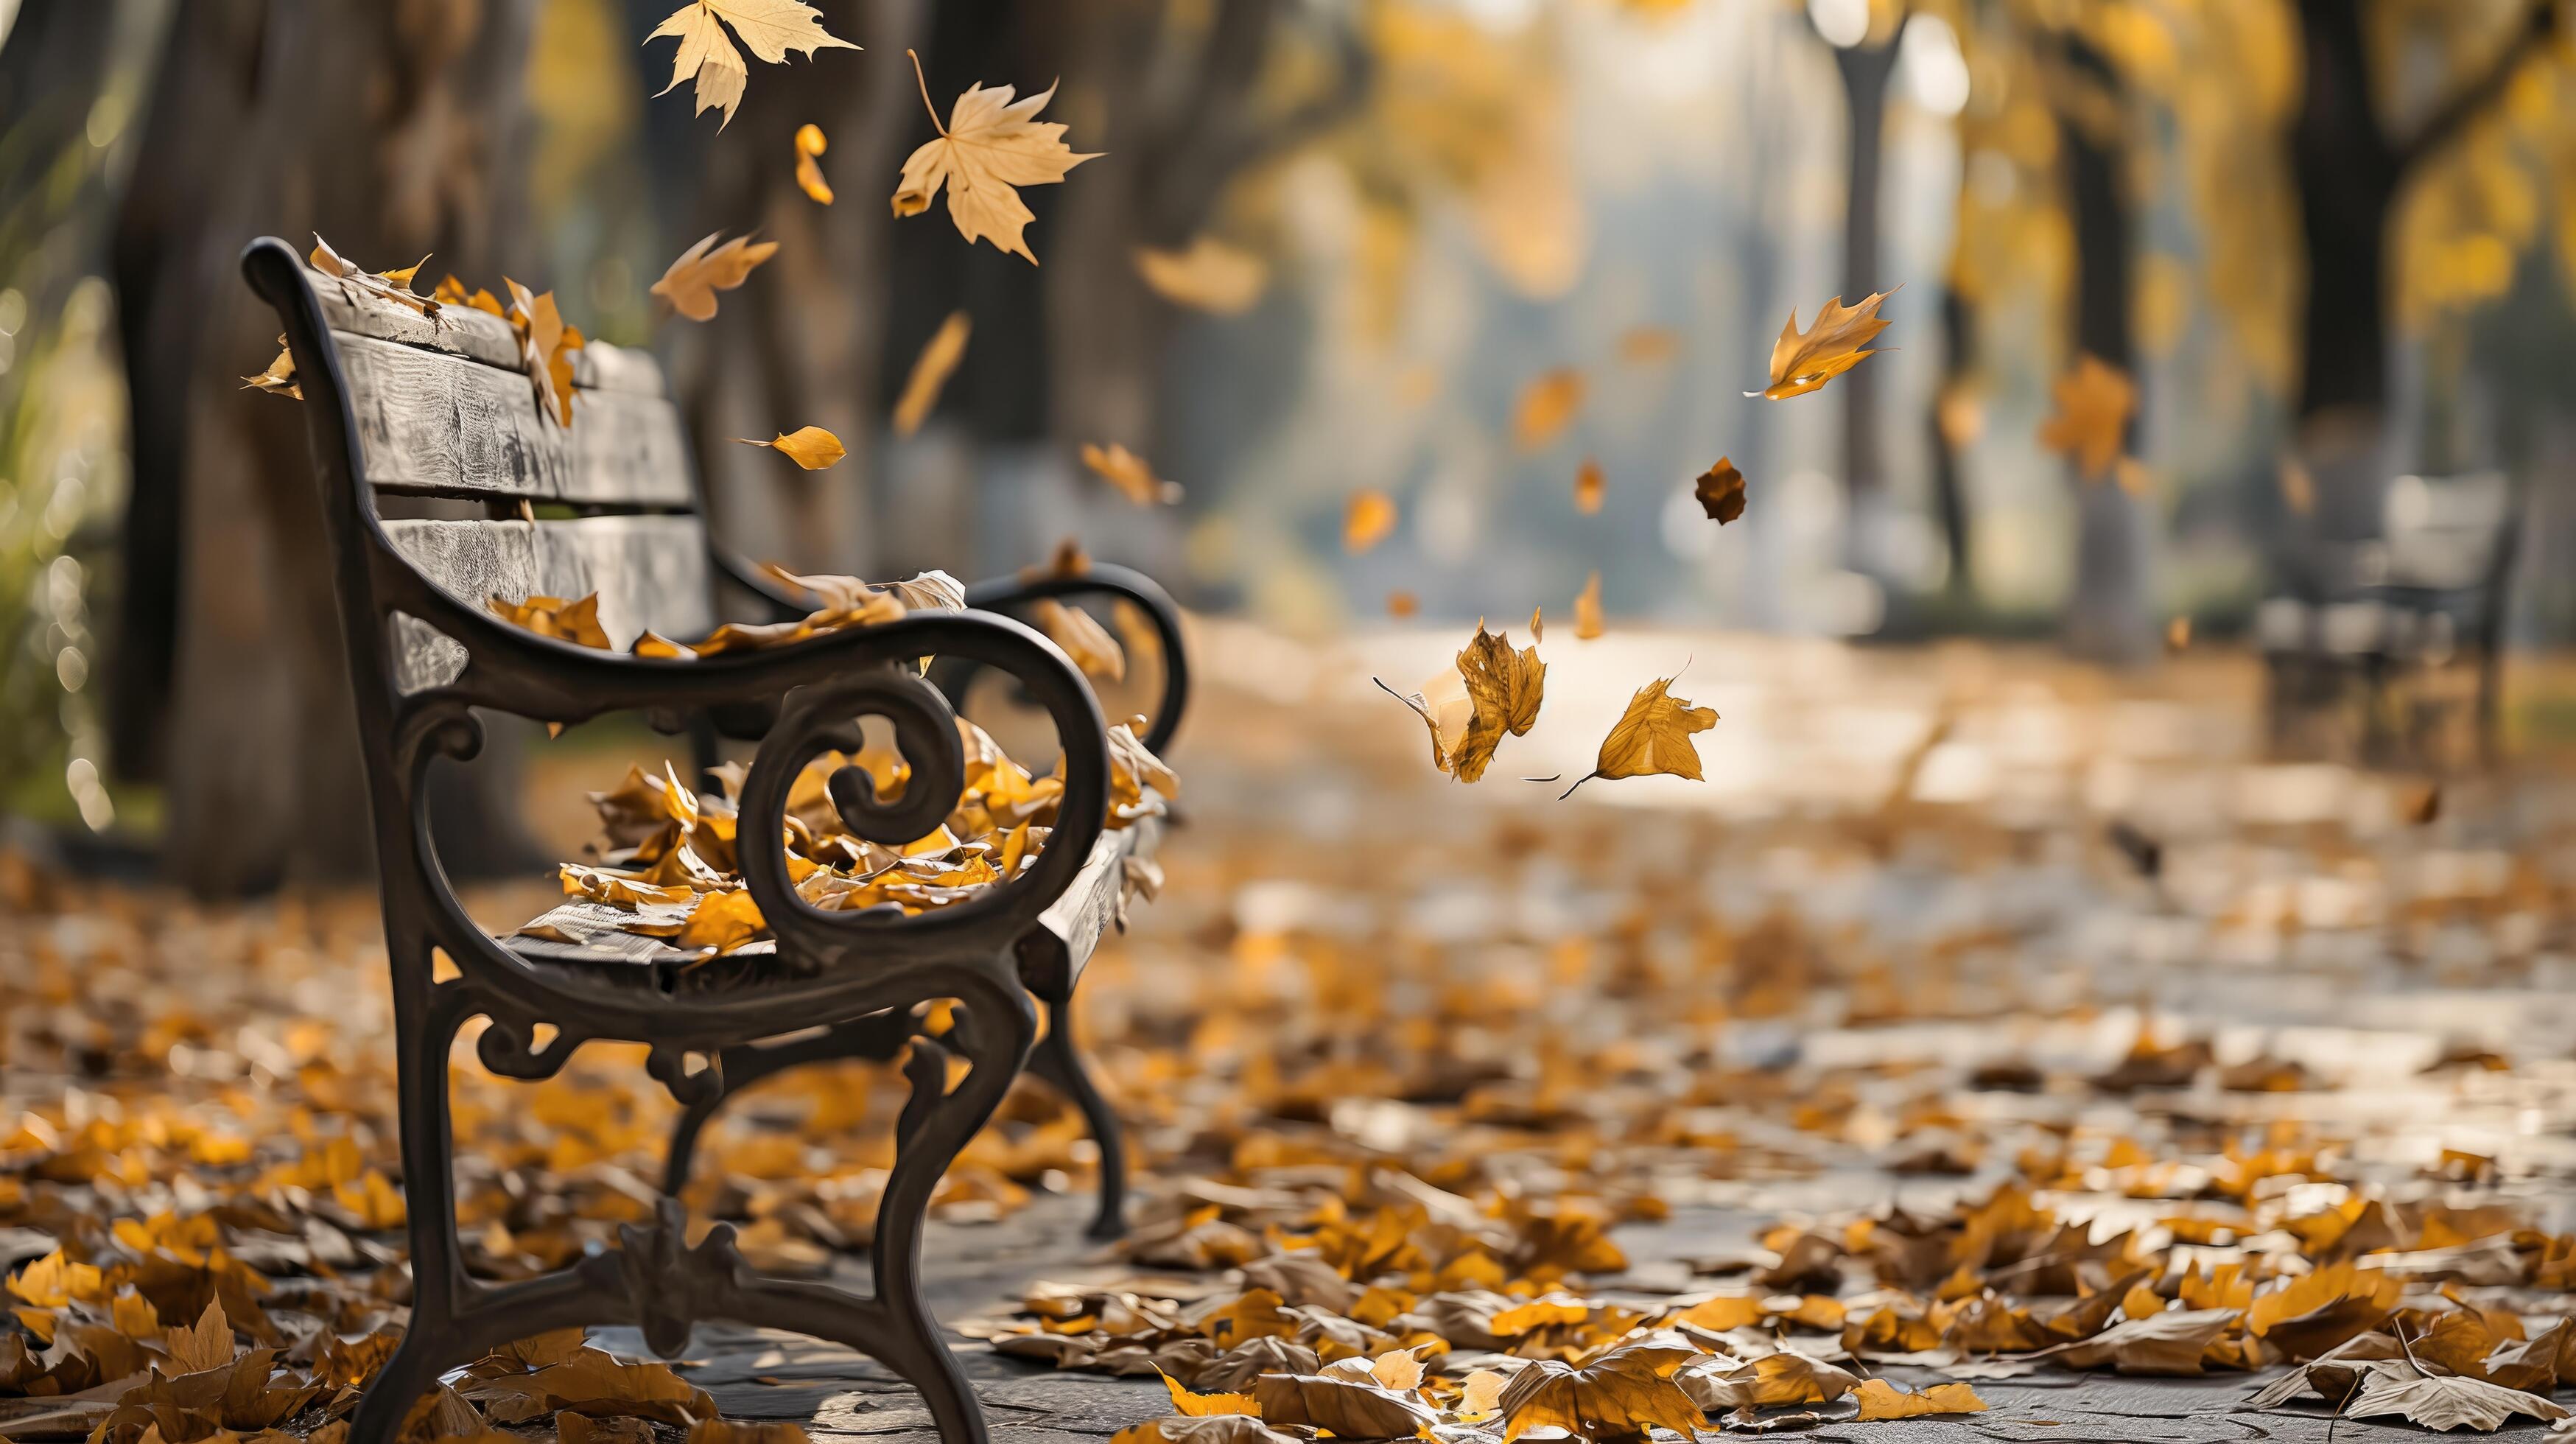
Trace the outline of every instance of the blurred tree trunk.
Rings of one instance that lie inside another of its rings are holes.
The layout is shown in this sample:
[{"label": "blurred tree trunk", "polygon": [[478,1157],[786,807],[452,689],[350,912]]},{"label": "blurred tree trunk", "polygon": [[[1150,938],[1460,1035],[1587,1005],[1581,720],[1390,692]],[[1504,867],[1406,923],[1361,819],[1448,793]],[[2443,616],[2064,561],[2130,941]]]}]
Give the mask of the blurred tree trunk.
[{"label": "blurred tree trunk", "polygon": [[1956,600],[1972,602],[1976,594],[1971,519],[1961,460],[1975,429],[1965,421],[1966,408],[1974,405],[1971,395],[1975,368],[1974,315],[1956,283],[1946,286],[1941,296],[1941,380],[1925,419],[1932,463],[1934,500],[1948,557],[1945,590]]},{"label": "blurred tree trunk", "polygon": [[2499,99],[2519,66],[2555,30],[2557,0],[2533,0],[2525,19],[2484,72],[2441,105],[2409,138],[2393,137],[2374,107],[2364,10],[2367,0],[2297,0],[2304,55],[2304,99],[2288,140],[2309,280],[2302,303],[2298,449],[2315,485],[2314,532],[2326,540],[2347,541],[2378,534],[2382,491],[2394,459],[2385,456],[2390,354],[2388,242],[2394,207],[2411,172]]},{"label": "blurred tree trunk", "polygon": [[[151,522],[129,533],[130,573],[171,575],[170,616],[129,616],[128,636],[148,674],[150,627],[171,627],[166,718],[158,729],[129,718],[129,736],[158,737],[173,871],[200,891],[223,892],[363,873],[372,853],[342,651],[302,418],[293,403],[240,390],[236,378],[275,353],[276,318],[243,286],[233,263],[242,244],[265,231],[303,240],[317,230],[362,264],[391,268],[435,252],[439,268],[496,276],[517,254],[507,242],[521,223],[522,77],[536,0],[187,0],[168,49],[117,238],[115,263],[137,432],[132,513]],[[465,874],[519,862],[509,767],[479,763],[437,806],[446,865]]]},{"label": "blurred tree trunk", "polygon": [[[2074,274],[2071,338],[2076,359],[2090,354],[2142,387],[2132,323],[2135,218],[2129,196],[2128,117],[2120,79],[2107,59],[2079,36],[2067,31],[2057,38],[2061,71],[2055,105],[2074,240]],[[2152,505],[2109,476],[2077,475],[2079,463],[2069,461],[2078,512],[2074,585],[2063,624],[2065,642],[2075,654],[2104,662],[2133,663],[2154,656],[2157,639],[2151,608]],[[2133,453],[2138,415],[2134,409],[2125,424],[2122,453]]]},{"label": "blurred tree trunk", "polygon": [[[1899,42],[1910,15],[1901,14],[1894,28],[1882,38],[1837,48],[1834,53],[1847,109],[1847,195],[1843,252],[1842,299],[1850,304],[1877,291],[1881,268],[1882,186],[1887,89],[1899,56]],[[1837,378],[1842,400],[1845,480],[1847,498],[1846,565],[1874,577],[1885,569],[1876,563],[1875,515],[1883,502],[1885,463],[1879,424],[1879,377],[1876,369],[1862,365]]]}]

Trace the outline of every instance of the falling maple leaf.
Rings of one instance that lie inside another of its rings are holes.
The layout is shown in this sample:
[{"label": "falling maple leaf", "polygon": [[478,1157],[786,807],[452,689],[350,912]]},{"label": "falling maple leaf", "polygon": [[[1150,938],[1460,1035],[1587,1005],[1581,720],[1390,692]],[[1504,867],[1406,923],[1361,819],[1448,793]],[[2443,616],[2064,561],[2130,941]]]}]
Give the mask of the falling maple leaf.
[{"label": "falling maple leaf", "polygon": [[961,361],[971,333],[971,318],[965,310],[952,311],[917,355],[893,413],[892,425],[897,437],[910,437],[919,429],[937,403],[943,388]]},{"label": "falling maple leaf", "polygon": [[2125,372],[2088,353],[2081,357],[2075,369],[2052,384],[2057,414],[2042,423],[2037,435],[2041,444],[2074,460],[2083,479],[2097,482],[2108,473],[2125,448],[2125,431],[2136,400],[2136,388]]},{"label": "falling maple leaf", "polygon": [[1593,640],[1603,635],[1606,629],[1601,597],[1601,575],[1596,569],[1588,575],[1586,584],[1575,600],[1576,634],[1578,640]]},{"label": "falling maple leaf", "polygon": [[695,115],[715,108],[723,114],[720,129],[734,117],[747,85],[748,67],[723,28],[727,23],[756,58],[768,63],[782,63],[792,51],[810,56],[820,48],[861,48],[826,32],[820,16],[806,0],[693,0],[668,16],[647,38],[678,38],[672,80],[659,94],[663,94],[694,78]]},{"label": "falling maple leaf", "polygon": [[795,177],[799,186],[810,198],[827,207],[834,202],[834,194],[819,165],[818,158],[828,150],[828,140],[818,125],[807,123],[800,126],[794,137],[795,159]]},{"label": "falling maple leaf", "polygon": [[719,232],[708,235],[677,257],[648,291],[668,300],[678,314],[694,321],[711,320],[718,312],[717,291],[735,289],[779,248],[777,241],[753,243],[747,234],[714,248]]},{"label": "falling maple leaf", "polygon": [[824,470],[846,457],[846,448],[835,434],[821,427],[809,425],[766,441],[744,438],[736,438],[742,444],[771,448],[786,456],[802,469],[809,471]]},{"label": "falling maple leaf", "polygon": [[1574,489],[1574,502],[1579,514],[1594,515],[1600,511],[1603,503],[1606,480],[1604,470],[1596,458],[1587,457],[1577,470]]},{"label": "falling maple leaf", "polygon": [[1534,607],[1530,622],[1530,629],[1534,644],[1543,640],[1543,607]]},{"label": "falling maple leaf", "polygon": [[1269,267],[1259,256],[1202,234],[1179,250],[1140,247],[1133,253],[1137,272],[1150,289],[1167,301],[1214,315],[1231,316],[1247,313],[1258,303],[1269,282]]},{"label": "falling maple leaf", "polygon": [[1691,735],[1714,728],[1720,716],[1712,709],[1698,707],[1669,695],[1669,687],[1676,678],[1664,678],[1639,688],[1600,748],[1595,770],[1569,787],[1559,800],[1592,778],[1615,779],[1661,774],[1702,781],[1701,764]]},{"label": "falling maple leaf", "polygon": [[1123,682],[1127,671],[1125,654],[1117,641],[1087,610],[1068,606],[1054,598],[1041,598],[1033,609],[1042,629],[1087,676]]},{"label": "falling maple leaf", "polygon": [[1856,306],[1843,307],[1839,296],[1829,300],[1819,312],[1811,328],[1800,331],[1794,308],[1777,341],[1772,356],[1769,385],[1761,391],[1744,393],[1778,401],[1815,391],[1875,353],[1867,345],[1890,324],[1875,313],[1890,293],[1874,293]]},{"label": "falling maple leaf", "polygon": [[1150,506],[1156,503],[1176,504],[1184,494],[1180,484],[1156,478],[1147,462],[1120,444],[1112,444],[1106,448],[1087,443],[1080,450],[1081,459],[1090,470],[1115,487],[1137,506]]},{"label": "falling maple leaf", "polygon": [[1581,372],[1572,368],[1556,368],[1533,379],[1523,387],[1516,402],[1513,423],[1514,446],[1524,453],[1540,451],[1561,435],[1581,409],[1588,388]]},{"label": "falling maple leaf", "polygon": [[1695,480],[1694,494],[1708,517],[1723,525],[1742,516],[1746,504],[1745,479],[1726,456]]},{"label": "falling maple leaf", "polygon": [[1395,503],[1381,491],[1370,489],[1354,494],[1346,507],[1343,529],[1343,540],[1346,552],[1355,555],[1369,551],[1391,534],[1397,523],[1398,515]]},{"label": "falling maple leaf", "polygon": [[1014,88],[972,85],[959,96],[944,127],[930,101],[917,55],[912,55],[917,81],[939,137],[918,147],[907,159],[891,203],[898,218],[922,213],[945,185],[952,219],[967,242],[988,238],[1001,250],[1038,263],[1023,239],[1024,226],[1034,217],[1017,194],[1016,186],[1060,182],[1071,168],[1097,155],[1073,153],[1061,138],[1067,126],[1032,119],[1053,98],[1055,86],[1014,104]]},{"label": "falling maple leaf", "polygon": [[1934,1384],[1914,1393],[1903,1392],[1883,1379],[1865,1379],[1853,1393],[1859,1405],[1856,1421],[1863,1422],[1982,1412],[1990,1407],[1969,1384],[1954,1382]]}]

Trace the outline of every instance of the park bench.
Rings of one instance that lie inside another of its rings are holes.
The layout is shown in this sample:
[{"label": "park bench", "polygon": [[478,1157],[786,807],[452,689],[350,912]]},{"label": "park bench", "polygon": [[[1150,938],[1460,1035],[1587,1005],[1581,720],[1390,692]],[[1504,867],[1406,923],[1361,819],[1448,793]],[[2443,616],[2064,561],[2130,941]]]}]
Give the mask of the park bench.
[{"label": "park bench", "polygon": [[[571,425],[540,414],[508,322],[458,305],[432,318],[311,270],[284,242],[262,238],[243,253],[246,279],[279,313],[302,393],[366,762],[396,1012],[401,1128],[414,1288],[409,1331],[362,1401],[352,1428],[361,1444],[394,1439],[413,1400],[443,1372],[503,1343],[570,1326],[632,1324],[668,1358],[701,1320],[779,1327],[839,1342],[874,1356],[920,1389],[944,1439],[985,1440],[981,1412],[923,1299],[921,1233],[939,1175],[991,1115],[1024,1063],[1080,1107],[1099,1145],[1103,1197],[1095,1232],[1118,1228],[1124,1168],[1117,1125],[1075,1048],[1067,1007],[1085,963],[1160,835],[1155,819],[1109,828],[1110,738],[1092,688],[1056,645],[1006,614],[1054,597],[1116,596],[1142,608],[1162,640],[1164,682],[1145,745],[1167,743],[1187,695],[1176,609],[1150,579],[1109,565],[972,587],[965,611],[928,610],[771,649],[667,660],[596,650],[518,628],[487,610],[488,599],[593,594],[610,638],[702,636],[716,622],[716,579],[733,578],[771,608],[803,617],[811,606],[710,542],[680,419],[650,355],[594,344],[578,353]],[[717,733],[758,742],[738,800],[743,878],[776,941],[704,961],[642,936],[581,945],[485,931],[451,890],[428,823],[423,784],[433,760],[472,758],[483,742],[478,708],[564,725],[624,710],[691,737],[701,769],[713,762]],[[447,1071],[452,1041],[479,1015],[478,1059],[497,1075],[543,1080],[590,1039],[647,1044],[647,1070],[682,1104],[655,1219],[620,1229],[622,1245],[537,1279],[496,1285],[467,1275],[457,1233]],[[756,1274],[722,1223],[693,1245],[678,1198],[699,1130],[728,1094],[786,1066],[906,1053],[910,1087],[871,1245],[872,1292]],[[977,669],[996,669],[1052,720],[1063,757],[1056,827],[1033,863],[970,901],[910,916],[895,908],[827,913],[792,890],[780,838],[792,782],[817,754],[858,749],[858,718],[885,718],[912,773],[889,801],[854,767],[831,777],[832,806],[855,835],[894,847],[936,829],[961,794],[964,764],[952,696]],[[468,501],[481,516],[408,520],[381,515],[379,494]]]}]

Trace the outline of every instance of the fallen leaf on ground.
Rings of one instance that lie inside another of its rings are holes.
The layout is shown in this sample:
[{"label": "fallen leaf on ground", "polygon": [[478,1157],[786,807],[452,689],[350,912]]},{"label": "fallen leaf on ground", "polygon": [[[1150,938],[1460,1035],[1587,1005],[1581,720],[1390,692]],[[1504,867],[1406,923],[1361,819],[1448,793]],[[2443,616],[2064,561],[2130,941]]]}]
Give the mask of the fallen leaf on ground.
[{"label": "fallen leaf on ground", "polygon": [[1054,95],[1055,86],[1014,104],[1014,88],[972,85],[958,97],[946,126],[941,126],[914,55],[917,81],[939,137],[918,147],[907,159],[891,204],[897,218],[923,212],[945,185],[950,215],[968,243],[988,238],[1000,249],[1037,263],[1022,235],[1033,216],[1017,194],[1016,186],[1059,182],[1071,168],[1097,155],[1074,153],[1062,140],[1065,124],[1033,120]]},{"label": "fallen leaf on ground", "polygon": [[743,438],[736,439],[743,444],[773,449],[786,456],[802,469],[809,471],[826,469],[846,457],[846,449],[836,435],[822,427],[806,426],[794,432],[781,434],[768,441]]},{"label": "fallen leaf on ground", "polygon": [[1315,1427],[1339,1437],[1361,1439],[1411,1438],[1437,1420],[1435,1412],[1421,1402],[1370,1383],[1324,1375],[1264,1374],[1254,1382],[1259,1416],[1269,1425]]},{"label": "fallen leaf on ground", "polygon": [[671,82],[658,94],[663,94],[694,78],[695,115],[716,108],[728,125],[739,105],[747,85],[747,65],[719,22],[727,22],[754,56],[767,63],[782,63],[791,51],[811,56],[818,48],[861,48],[829,34],[808,0],[693,0],[666,18],[647,39],[678,38]]},{"label": "fallen leaf on ground", "polygon": [[2546,1398],[2468,1377],[2432,1375],[2407,1359],[2365,1363],[2362,1385],[2341,1411],[2347,1418],[2400,1417],[2440,1432],[2464,1427],[2482,1432],[2494,1432],[2519,1414],[2545,1423],[2570,1418],[2570,1410]]},{"label": "fallen leaf on ground", "polygon": [[1968,1384],[1954,1382],[1934,1384],[1914,1393],[1903,1392],[1881,1378],[1864,1380],[1854,1392],[1859,1405],[1858,1422],[1983,1412],[1990,1407]]},{"label": "fallen leaf on ground", "polygon": [[648,291],[667,300],[679,315],[695,321],[710,321],[718,312],[716,292],[737,288],[779,248],[776,241],[753,243],[747,234],[715,247],[719,232],[704,237],[675,259]]},{"label": "fallen leaf on ground", "polygon": [[1608,780],[1658,774],[1703,780],[1701,764],[1691,735],[1714,728],[1720,717],[1713,709],[1698,707],[1668,694],[1673,678],[1664,678],[1639,688],[1600,748],[1594,771],[1577,780],[1560,799],[1594,777]]},{"label": "fallen leaf on ground", "polygon": [[1501,1391],[1496,1406],[1506,1422],[1504,1438],[1508,1442],[1534,1429],[1554,1427],[1586,1438],[1641,1436],[1651,1427],[1671,1428],[1690,1438],[1707,1426],[1700,1406],[1672,1380],[1675,1369],[1699,1356],[1692,1349],[1633,1344],[1616,1349],[1580,1368],[1556,1360],[1538,1359],[1523,1367]]},{"label": "fallen leaf on ground", "polygon": [[1890,324],[1876,315],[1879,307],[1890,293],[1874,293],[1855,306],[1844,307],[1839,296],[1827,301],[1808,330],[1800,331],[1794,309],[1775,344],[1767,388],[1746,394],[1780,401],[1815,391],[1875,353],[1867,345]]}]

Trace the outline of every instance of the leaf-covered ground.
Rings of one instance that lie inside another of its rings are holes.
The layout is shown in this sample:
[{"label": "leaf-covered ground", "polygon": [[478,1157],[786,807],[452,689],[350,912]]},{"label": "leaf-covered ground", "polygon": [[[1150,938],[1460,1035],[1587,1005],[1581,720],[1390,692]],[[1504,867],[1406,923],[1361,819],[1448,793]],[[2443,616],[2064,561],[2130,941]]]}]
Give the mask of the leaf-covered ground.
[{"label": "leaf-covered ground", "polygon": [[[1001,1430],[1237,1439],[1424,1432],[1462,1442],[1560,1428],[1598,1439],[1678,1424],[1920,1439],[2281,1439],[2348,1438],[2498,1417],[2535,1436],[2573,1394],[2576,1293],[2576,990],[2569,989],[2567,787],[2545,766],[2429,790],[2422,779],[2264,761],[2251,667],[2194,655],[2134,684],[1975,648],[1914,654],[1640,631],[1548,645],[1550,725],[1507,741],[1473,786],[1432,770],[1417,722],[1367,681],[1425,676],[1456,650],[1448,629],[1314,647],[1220,626],[1199,638],[1204,692],[1174,759],[1185,781],[1162,894],[1084,980],[1084,1027],[1148,1157],[1134,1241],[1104,1256],[1074,1238],[1091,1154],[1076,1121],[1032,1085],[949,1177],[930,1269]],[[372,900],[331,896],[219,911],[11,863],[0,874],[8,1127],[0,1201],[18,1327],[0,1349],[12,1436],[327,1432],[402,1321],[401,1186],[391,1153],[388,1021]],[[503,1277],[554,1267],[648,1211],[669,1106],[628,1051],[592,1046],[552,1083],[504,1084],[457,1056],[465,1229],[476,1268]],[[489,1360],[424,1408],[423,1429],[581,1435],[784,1417],[822,1433],[927,1434],[891,1379],[847,1354],[711,1331],[677,1372],[621,1370],[558,1339]],[[741,1223],[753,1257],[783,1270],[843,1269],[870,1227],[898,1080],[854,1067],[764,1084],[711,1135],[693,1204]],[[1707,777],[1598,780],[1560,805],[1641,677],[1673,675],[1722,720],[1697,738]],[[572,734],[530,769],[538,821],[568,849],[593,827],[581,799],[635,759]],[[478,899],[496,929],[544,909],[533,887]]]}]

